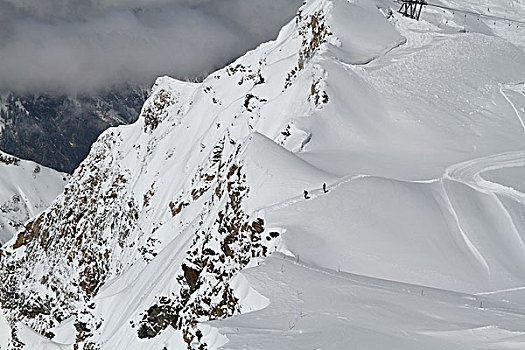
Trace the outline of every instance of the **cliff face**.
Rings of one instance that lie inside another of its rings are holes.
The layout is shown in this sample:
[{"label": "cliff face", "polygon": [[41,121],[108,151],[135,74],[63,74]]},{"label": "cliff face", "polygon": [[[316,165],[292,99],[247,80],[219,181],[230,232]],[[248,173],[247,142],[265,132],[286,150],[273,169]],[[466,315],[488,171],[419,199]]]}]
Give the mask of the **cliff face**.
[{"label": "cliff face", "polygon": [[[483,282],[461,285],[469,293],[478,288],[511,287],[523,277],[496,259],[484,263],[501,272],[501,280],[486,280],[482,259],[472,259],[468,235],[454,223],[454,216],[444,196],[457,188],[441,176],[450,165],[465,159],[465,149],[473,149],[472,158],[523,147],[522,134],[505,134],[506,123],[517,123],[497,83],[518,79],[515,72],[525,72],[524,53],[498,39],[476,34],[460,37],[438,34],[394,16],[389,19],[370,1],[314,0],[307,2],[274,42],[266,43],[196,85],[164,77],[157,80],[136,124],[109,129],[99,137],[63,192],[50,208],[30,222],[2,251],[0,266],[2,277],[1,294],[3,313],[13,332],[0,338],[18,348],[39,344],[80,349],[167,349],[216,347],[223,341],[201,322],[225,318],[246,311],[246,293],[263,306],[265,300],[237,276],[239,271],[262,264],[274,251],[293,255],[320,268],[333,268],[335,258],[345,270],[383,278],[398,272],[400,280],[449,288],[451,281],[462,279],[448,268],[420,264],[425,253],[434,254],[432,262],[446,259],[449,250],[414,244],[413,255],[404,255],[412,245],[398,244],[390,229],[408,242],[426,231],[439,247],[459,247],[456,254],[475,266],[471,275]],[[418,231],[393,219],[427,206],[429,220],[444,230],[425,230],[425,221],[417,222]],[[468,48],[495,54],[487,59],[481,55],[459,59],[447,74],[441,74],[436,62]],[[489,95],[495,105],[477,109]],[[403,195],[413,206],[394,202]],[[377,255],[370,253],[371,241],[379,247]],[[366,208],[350,222],[342,220]],[[498,63],[506,66],[505,70],[491,71]],[[361,219],[367,224],[346,229]],[[461,70],[468,78],[456,79]],[[484,118],[472,118],[472,110]],[[297,289],[294,301],[302,297]]]}]

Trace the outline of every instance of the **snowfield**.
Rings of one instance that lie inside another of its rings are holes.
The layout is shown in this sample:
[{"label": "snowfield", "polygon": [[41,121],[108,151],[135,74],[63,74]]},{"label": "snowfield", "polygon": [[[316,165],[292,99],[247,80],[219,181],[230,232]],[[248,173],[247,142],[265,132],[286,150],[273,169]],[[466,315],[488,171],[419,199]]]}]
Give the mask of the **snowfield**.
[{"label": "snowfield", "polygon": [[51,203],[62,191],[67,182],[69,175],[58,172],[30,161],[22,160],[0,151],[0,245],[6,242],[14,236],[18,231],[22,229],[26,221],[48,208]]},{"label": "snowfield", "polygon": [[[419,23],[396,14],[397,5],[387,1],[309,0],[273,42],[265,43],[197,84],[159,77],[137,123],[110,129],[101,136],[57,200],[3,248],[0,263],[1,283],[0,349],[382,349],[525,349],[525,64],[525,35],[512,34],[493,24],[436,9],[426,8]],[[525,15],[524,1],[492,0],[482,6],[476,1],[445,3],[480,11],[487,5],[493,13]]]}]

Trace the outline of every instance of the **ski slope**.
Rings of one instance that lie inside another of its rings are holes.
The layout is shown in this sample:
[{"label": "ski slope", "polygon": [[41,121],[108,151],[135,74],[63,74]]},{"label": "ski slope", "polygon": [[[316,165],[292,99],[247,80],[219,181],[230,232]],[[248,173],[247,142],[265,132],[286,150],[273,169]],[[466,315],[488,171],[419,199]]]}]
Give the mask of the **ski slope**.
[{"label": "ski slope", "polygon": [[[441,0],[443,1],[437,2],[453,8],[463,9],[477,13],[519,21],[523,21],[525,13],[525,2],[522,0],[491,0],[487,1],[465,0]],[[510,23],[503,21],[495,21],[488,18],[480,17],[479,21],[485,24],[491,32],[507,40],[522,49],[525,49],[525,26],[520,26],[515,23]],[[463,14],[453,14],[448,10],[444,10],[447,17],[455,17],[454,22],[459,25],[470,23],[478,20],[476,16],[470,18],[466,18]],[[443,12],[442,10],[436,10]]]},{"label": "ski slope", "polygon": [[[347,66],[348,70],[358,73],[381,94],[374,102],[388,111],[372,131],[387,130],[367,148],[341,155],[344,146],[329,147],[335,151],[315,151],[314,145],[300,156],[321,168],[346,176],[329,184],[327,194],[318,187],[310,188],[311,200],[299,196],[267,208],[265,214],[273,230],[284,232],[280,250],[285,254],[266,259],[260,266],[242,272],[258,292],[270,299],[270,305],[260,311],[213,323],[229,340],[223,349],[241,349],[249,346],[260,349],[338,349],[350,347],[372,349],[430,349],[520,349],[525,346],[523,309],[525,293],[523,262],[525,255],[523,217],[524,131],[523,69],[514,65],[520,52],[483,30],[481,35],[474,33],[462,37],[449,28],[455,26],[449,17],[434,22],[431,15],[419,23],[394,16],[395,25],[407,42],[365,66]],[[388,151],[378,150],[384,142]]]},{"label": "ski slope", "polygon": [[523,305],[514,303],[487,295],[473,295],[351,274],[330,269],[320,269],[276,253],[259,267],[243,272],[252,286],[266,295],[272,295],[270,305],[263,310],[210,324],[219,327],[219,332],[229,339],[222,349],[343,349],[348,348],[381,350],[386,348],[410,350],[425,349],[521,349],[525,340]]},{"label": "ski slope", "polygon": [[[524,204],[525,144],[524,111],[525,52],[511,40],[482,22],[466,20],[444,11],[427,10],[419,23],[392,12],[392,3],[384,1],[309,0],[273,42],[265,43],[197,84],[159,77],[137,123],[108,130],[101,136],[60,197],[22,233],[22,244],[7,243],[8,258],[0,262],[5,279],[2,323],[14,328],[23,349],[73,349],[75,345],[105,349],[343,349],[519,349],[525,347],[525,239]],[[7,332],[0,333],[0,345],[14,344]]]}]

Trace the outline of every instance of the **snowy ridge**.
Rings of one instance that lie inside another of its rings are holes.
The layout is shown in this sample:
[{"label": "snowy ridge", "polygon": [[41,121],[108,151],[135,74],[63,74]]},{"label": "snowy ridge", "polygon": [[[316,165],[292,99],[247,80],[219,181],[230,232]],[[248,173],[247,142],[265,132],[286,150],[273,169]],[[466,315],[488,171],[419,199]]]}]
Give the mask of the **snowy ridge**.
[{"label": "snowy ridge", "polygon": [[386,343],[395,349],[476,348],[488,338],[495,349],[522,343],[523,309],[519,294],[506,305],[497,291],[517,292],[525,285],[525,260],[523,206],[519,178],[525,139],[518,115],[525,106],[520,82],[525,81],[525,52],[483,28],[460,32],[451,19],[443,28],[434,20],[415,22],[390,13],[386,4],[364,1],[310,0],[274,42],[264,44],[197,84],[159,77],[137,123],[107,130],[94,145],[90,154],[73,175],[62,196],[3,249],[0,269],[5,281],[0,287],[3,312],[0,323],[12,326],[12,333],[0,332],[0,345],[12,348],[86,349],[161,349],[242,348],[246,343],[258,348],[320,347],[340,350],[353,339],[357,347],[382,349]]},{"label": "snowy ridge", "polygon": [[22,160],[0,151],[0,244],[3,244],[15,235],[17,231],[21,230],[27,221],[47,208],[63,189],[67,182],[68,176],[33,162]]}]

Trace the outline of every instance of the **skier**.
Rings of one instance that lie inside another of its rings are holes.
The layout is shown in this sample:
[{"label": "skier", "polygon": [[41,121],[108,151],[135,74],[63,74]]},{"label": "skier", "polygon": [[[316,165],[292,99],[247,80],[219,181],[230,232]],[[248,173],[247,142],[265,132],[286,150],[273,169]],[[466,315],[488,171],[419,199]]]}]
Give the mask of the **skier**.
[{"label": "skier", "polygon": [[326,183],[323,183],[323,192],[326,193],[328,192],[327,188]]},{"label": "skier", "polygon": [[308,192],[307,190],[304,190],[304,198],[306,199],[310,199],[310,195],[309,197]]}]

